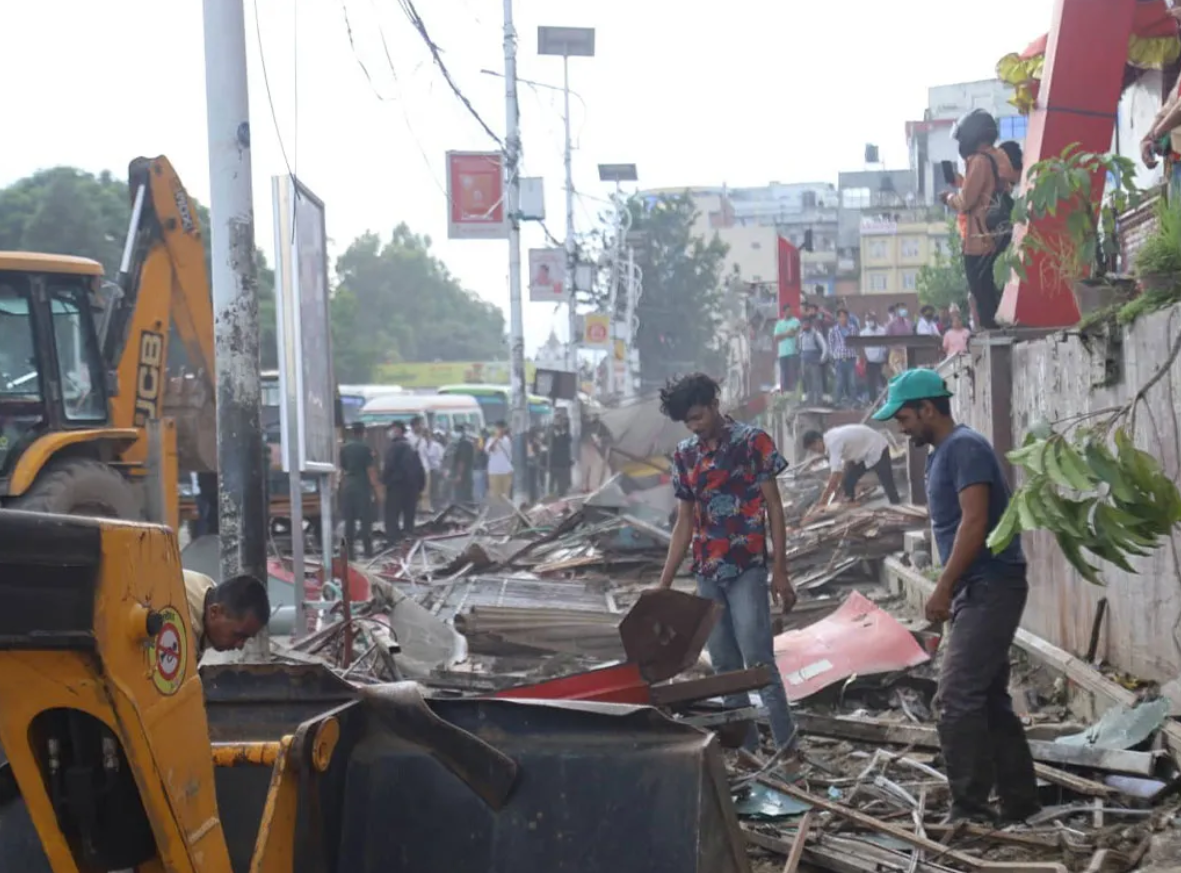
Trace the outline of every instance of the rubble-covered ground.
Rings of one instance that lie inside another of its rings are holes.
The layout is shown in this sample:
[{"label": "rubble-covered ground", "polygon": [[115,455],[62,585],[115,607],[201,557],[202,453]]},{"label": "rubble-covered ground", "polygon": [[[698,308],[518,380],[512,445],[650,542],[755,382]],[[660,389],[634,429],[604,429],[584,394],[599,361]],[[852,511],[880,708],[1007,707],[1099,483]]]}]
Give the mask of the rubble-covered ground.
[{"label": "rubble-covered ground", "polygon": [[[1080,723],[1069,715],[1064,677],[1032,664],[1015,648],[1012,695],[1028,729],[1042,787],[1043,813],[1022,826],[944,825],[949,803],[935,728],[935,695],[941,631],[914,615],[880,583],[880,559],[902,551],[906,533],[927,528],[925,509],[884,504],[870,476],[856,503],[831,507],[802,522],[821,490],[828,469],[803,466],[781,480],[788,526],[788,557],[799,600],[792,613],[776,618],[777,668],[784,677],[802,735],[806,767],[797,783],[784,784],[768,744],[754,760],[730,749],[725,753],[739,824],[755,871],[804,867],[839,871],[985,869],[996,863],[1020,864],[1007,870],[1058,869],[1113,873],[1181,864],[1178,767],[1161,742],[1160,730],[1174,714],[1170,703],[1147,688],[1135,706],[1112,710],[1097,725]],[[595,494],[493,513],[454,506],[421,521],[416,537],[354,567],[367,581],[371,599],[350,607],[351,622],[340,621],[341,605],[314,632],[279,647],[283,657],[325,661],[359,684],[413,678],[438,695],[484,694],[625,660],[618,627],[625,613],[657,579],[669,541],[669,509],[653,492],[618,476]],[[740,739],[746,722],[731,722],[719,699],[699,696],[667,706],[670,715],[718,732],[725,745]],[[691,681],[711,674],[705,655],[672,682]],[[752,677],[735,673],[731,691],[757,687]],[[762,721],[756,694],[744,715]],[[693,580],[685,575],[676,587],[692,593]]]}]

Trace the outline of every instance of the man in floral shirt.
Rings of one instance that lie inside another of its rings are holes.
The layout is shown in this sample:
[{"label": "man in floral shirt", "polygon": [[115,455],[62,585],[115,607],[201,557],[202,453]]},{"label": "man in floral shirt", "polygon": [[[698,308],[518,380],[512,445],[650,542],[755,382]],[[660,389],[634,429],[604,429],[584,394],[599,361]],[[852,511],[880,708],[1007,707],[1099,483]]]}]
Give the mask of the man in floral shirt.
[{"label": "man in floral shirt", "polygon": [[[673,485],[679,509],[659,586],[669,588],[690,544],[699,595],[721,603],[725,611],[708,639],[708,649],[715,672],[727,672],[764,665],[772,666],[772,682],[760,692],[767,708],[774,741],[789,760],[798,760],[797,739],[782,679],[775,665],[770,605],[771,597],[787,611],[797,600],[787,574],[785,521],[776,478],[787,466],[769,435],[760,429],[736,422],[719,412],[719,385],[705,374],[694,374],[669,383],[661,392],[661,410],[671,420],[684,422],[694,436],[680,443],[674,458]],[[749,696],[740,693],[726,698],[728,707],[749,706]],[[758,735],[753,723],[745,744],[748,749],[757,749]],[[768,591],[767,528],[770,532],[772,558]]]}]

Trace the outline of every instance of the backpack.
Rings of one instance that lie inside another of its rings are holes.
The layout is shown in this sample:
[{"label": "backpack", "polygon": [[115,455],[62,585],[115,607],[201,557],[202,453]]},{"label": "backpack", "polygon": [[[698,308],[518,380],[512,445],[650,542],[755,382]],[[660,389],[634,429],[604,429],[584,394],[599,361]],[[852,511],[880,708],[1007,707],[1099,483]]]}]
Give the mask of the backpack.
[{"label": "backpack", "polygon": [[995,241],[998,252],[1008,248],[1012,239],[1013,228],[1011,215],[1014,207],[1014,201],[1011,194],[1005,187],[1000,177],[997,162],[993,156],[985,151],[984,155],[988,160],[992,169],[994,181],[994,191],[985,216],[985,228]]},{"label": "backpack", "polygon": [[1010,162],[1015,172],[1019,175],[1023,173],[1023,151],[1022,147],[1018,142],[1010,140],[1002,143],[997,147],[1001,150],[1004,151]]}]

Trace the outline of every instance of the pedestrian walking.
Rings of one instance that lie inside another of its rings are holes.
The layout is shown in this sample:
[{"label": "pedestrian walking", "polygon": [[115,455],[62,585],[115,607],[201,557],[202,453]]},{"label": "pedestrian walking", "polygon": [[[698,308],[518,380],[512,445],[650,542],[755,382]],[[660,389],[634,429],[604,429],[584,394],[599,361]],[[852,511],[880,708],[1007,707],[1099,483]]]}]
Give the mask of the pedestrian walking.
[{"label": "pedestrian walking", "polygon": [[496,435],[489,441],[486,449],[488,458],[488,495],[490,503],[500,503],[499,498],[512,499],[514,470],[512,458],[512,439],[507,423],[502,421],[496,423]]},{"label": "pedestrian walking", "polygon": [[372,525],[374,518],[375,500],[380,489],[377,470],[377,460],[375,452],[365,441],[366,425],[359,421],[350,426],[351,438],[341,448],[339,458],[342,476],[339,494],[344,524],[345,539],[349,557],[353,557],[358,528],[366,559],[373,557]]},{"label": "pedestrian walking", "polygon": [[[769,435],[761,429],[735,421],[719,411],[720,386],[706,374],[694,374],[669,383],[661,392],[661,412],[673,421],[683,422],[694,435],[679,444],[674,456],[672,484],[677,501],[676,522],[659,586],[669,588],[690,545],[699,595],[720,603],[725,611],[706,642],[712,666],[719,673],[769,665],[772,681],[759,692],[768,712],[775,745],[785,752],[785,770],[799,772],[798,739],[782,680],[774,660],[770,598],[788,611],[797,599],[789,579],[786,560],[786,527],[776,476],[788,466]],[[728,707],[749,707],[749,696],[744,693],[726,697]],[[748,750],[756,750],[759,736],[752,722],[744,743]],[[770,537],[770,586],[768,582],[768,532]]]},{"label": "pedestrian walking", "polygon": [[784,305],[780,320],[774,325],[774,337],[778,344],[779,384],[781,393],[795,392],[799,384],[800,364],[797,337],[802,323],[793,313],[790,305]]},{"label": "pedestrian walking", "polygon": [[893,474],[888,439],[879,431],[866,425],[852,424],[833,428],[824,433],[814,430],[808,431],[803,438],[805,450],[822,455],[828,455],[831,473],[825,488],[815,506],[820,509],[827,505],[829,500],[841,488],[846,500],[853,500],[856,494],[856,486],[869,470],[873,470],[892,505],[901,502]]},{"label": "pedestrian walking", "polygon": [[1010,651],[1028,596],[1027,567],[1019,535],[1002,552],[994,555],[985,543],[1009,505],[1010,493],[1000,457],[984,436],[952,419],[949,392],[944,380],[932,369],[909,370],[891,383],[887,402],[873,417],[879,421],[895,420],[914,445],[931,447],[926,464],[928,507],[934,537],[943,566],[936,587],[924,608],[929,622],[951,622],[951,634],[944,648],[938,692],[940,742],[952,798],[952,820],[995,820],[989,801],[995,783],[1000,802],[999,819],[1006,822],[1022,821],[1040,810],[1034,765],[1021,721],[1014,712],[1009,692]]},{"label": "pedestrian walking", "polygon": [[444,433],[440,430],[436,430],[432,435],[429,431],[426,435],[427,442],[427,455],[429,463],[429,482],[430,504],[433,509],[439,509],[444,503],[446,497],[445,490],[446,477],[443,468],[443,464],[446,450]]},{"label": "pedestrian walking", "polygon": [[394,422],[390,430],[390,440],[386,448],[382,473],[382,481],[385,487],[384,520],[387,542],[391,545],[414,532],[416,510],[427,481],[427,473],[421,461],[421,457],[406,438],[406,425],[401,422]]}]

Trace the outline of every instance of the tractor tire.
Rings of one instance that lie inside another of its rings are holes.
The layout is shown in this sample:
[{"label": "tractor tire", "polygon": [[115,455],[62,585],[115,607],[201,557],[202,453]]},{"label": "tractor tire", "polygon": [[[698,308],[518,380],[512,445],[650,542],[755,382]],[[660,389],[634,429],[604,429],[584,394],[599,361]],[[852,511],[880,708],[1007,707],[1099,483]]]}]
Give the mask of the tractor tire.
[{"label": "tractor tire", "polygon": [[144,519],[141,503],[132,487],[116,470],[105,464],[89,459],[76,458],[50,462],[40,473],[28,491],[10,503],[9,508],[35,512],[109,518],[135,521]]}]

